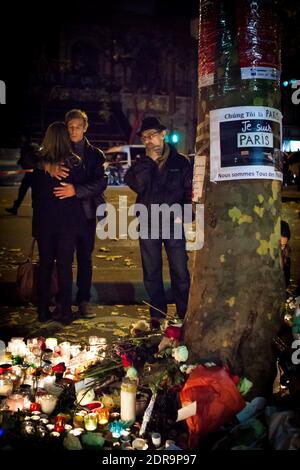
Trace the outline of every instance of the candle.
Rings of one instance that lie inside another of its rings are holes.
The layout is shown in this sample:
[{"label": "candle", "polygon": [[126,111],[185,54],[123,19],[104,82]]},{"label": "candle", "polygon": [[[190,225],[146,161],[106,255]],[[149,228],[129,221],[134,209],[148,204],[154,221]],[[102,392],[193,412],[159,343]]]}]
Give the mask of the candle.
[{"label": "candle", "polygon": [[14,395],[10,395],[6,400],[6,405],[7,405],[9,410],[15,412],[16,412],[19,410],[23,410],[24,408],[24,399],[23,395],[19,394],[12,394]]},{"label": "candle", "polygon": [[56,346],[57,346],[58,342],[56,338],[50,337],[51,338],[47,338],[45,344],[46,344],[46,348],[51,349],[53,351],[54,351]]},{"label": "candle", "polygon": [[158,447],[161,443],[161,434],[157,432],[153,432],[151,436],[152,442],[155,447]]},{"label": "candle", "polygon": [[144,439],[140,438],[136,438],[132,443],[132,445],[133,449],[138,450],[146,450],[148,447],[148,445]]},{"label": "candle", "polygon": [[59,433],[64,431],[65,429],[65,420],[64,416],[56,416],[55,418],[55,422],[54,431]]},{"label": "candle", "polygon": [[[59,344],[61,345],[60,346],[61,356],[69,361],[70,360],[71,350],[71,346],[70,342],[63,342]],[[64,362],[66,361],[61,361]]]},{"label": "candle", "polygon": [[32,402],[34,403],[31,403],[30,408],[29,407],[30,412],[40,412],[41,407],[40,403],[36,402]]},{"label": "candle", "polygon": [[121,421],[130,421],[135,420],[136,416],[136,392],[137,386],[136,381],[131,380],[125,377],[123,380],[121,387]]},{"label": "candle", "polygon": [[84,431],[84,429],[82,428],[75,428],[77,429],[73,429],[69,431],[69,434],[76,436],[77,436],[81,435]]},{"label": "candle", "polygon": [[104,425],[108,423],[109,417],[109,412],[108,408],[102,407],[95,409],[95,413],[96,412],[98,418],[98,422],[100,425]]},{"label": "candle", "polygon": [[87,412],[81,413],[83,412],[78,412],[77,414],[76,412],[73,418],[73,426],[76,428],[81,428],[83,426],[84,422],[84,415],[88,413]]},{"label": "candle", "polygon": [[0,379],[0,396],[8,396],[12,393],[13,389],[13,382],[8,378],[4,378]]},{"label": "candle", "polygon": [[70,350],[71,356],[72,358],[78,356],[80,354],[81,350],[81,345],[79,344],[73,344],[75,345],[71,345]]},{"label": "candle", "polygon": [[97,429],[97,414],[95,413],[88,413],[88,414],[84,416],[84,425],[86,430],[88,431],[92,431],[96,429]]},{"label": "candle", "polygon": [[57,402],[57,397],[53,395],[49,394],[44,394],[46,395],[40,395],[37,399],[41,406],[41,408],[42,412],[47,414],[47,415],[51,414],[54,410],[56,406]]},{"label": "candle", "polygon": [[28,338],[26,342],[27,343],[27,347],[31,352],[34,348],[38,347],[38,338]]}]

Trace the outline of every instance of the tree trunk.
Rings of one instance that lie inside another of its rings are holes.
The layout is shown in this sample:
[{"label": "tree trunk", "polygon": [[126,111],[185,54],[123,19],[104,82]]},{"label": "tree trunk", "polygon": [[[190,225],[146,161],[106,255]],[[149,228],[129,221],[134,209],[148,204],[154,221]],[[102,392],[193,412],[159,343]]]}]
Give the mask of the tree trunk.
[{"label": "tree trunk", "polygon": [[[230,365],[238,375],[245,376],[253,382],[252,395],[268,393],[271,389],[274,369],[274,358],[272,350],[272,338],[279,329],[281,308],[284,300],[284,283],[280,260],[280,244],[281,181],[273,179],[233,179],[233,172],[243,171],[247,167],[231,163],[234,168],[231,177],[226,181],[211,182],[212,172],[211,159],[206,172],[205,192],[199,202],[204,204],[205,220],[204,247],[195,254],[188,310],[184,328],[184,339],[189,349],[191,361],[221,361]],[[274,16],[274,2],[242,0],[235,3],[222,0],[205,0],[200,2],[199,89],[197,140],[197,155],[205,155],[209,162],[212,140],[208,137],[213,117],[209,112],[216,109],[249,106],[249,112],[268,107],[280,110],[280,96],[279,83],[271,77],[271,71],[266,69],[267,78],[241,78],[241,67],[247,58],[253,67],[274,62],[279,66],[278,28]],[[255,153],[250,155],[247,168],[256,172],[253,158],[263,158],[268,149],[256,147]],[[214,67],[213,82],[204,86],[202,81],[204,74],[208,75]],[[245,148],[230,156],[242,159]],[[280,153],[279,149],[271,149],[273,157]],[[266,171],[272,168],[265,163]],[[253,11],[254,3],[259,6]],[[237,131],[228,129],[229,134]],[[250,121],[253,131],[254,121]]]}]

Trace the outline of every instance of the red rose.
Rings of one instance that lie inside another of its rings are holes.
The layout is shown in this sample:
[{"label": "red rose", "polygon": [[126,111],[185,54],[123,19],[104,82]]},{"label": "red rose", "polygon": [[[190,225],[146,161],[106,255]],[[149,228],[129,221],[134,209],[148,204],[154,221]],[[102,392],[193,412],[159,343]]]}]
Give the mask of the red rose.
[{"label": "red rose", "polygon": [[181,327],[175,326],[168,326],[163,334],[168,338],[174,339],[178,341],[181,339],[182,331]]},{"label": "red rose", "polygon": [[123,367],[126,368],[131,367],[133,364],[132,360],[125,354],[122,354],[121,357]]}]

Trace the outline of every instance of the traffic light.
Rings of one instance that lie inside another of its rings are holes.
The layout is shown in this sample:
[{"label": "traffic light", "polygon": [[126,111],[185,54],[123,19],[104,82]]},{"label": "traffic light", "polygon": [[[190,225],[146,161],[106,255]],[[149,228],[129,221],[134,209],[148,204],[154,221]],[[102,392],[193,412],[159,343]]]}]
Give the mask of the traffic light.
[{"label": "traffic light", "polygon": [[181,138],[181,134],[177,131],[172,131],[166,135],[166,142],[173,144],[178,144],[180,142]]},{"label": "traffic light", "polygon": [[297,80],[296,79],[293,79],[289,80],[285,80],[282,82],[282,86],[284,87],[288,87],[288,85],[294,85],[292,84],[296,83]]}]

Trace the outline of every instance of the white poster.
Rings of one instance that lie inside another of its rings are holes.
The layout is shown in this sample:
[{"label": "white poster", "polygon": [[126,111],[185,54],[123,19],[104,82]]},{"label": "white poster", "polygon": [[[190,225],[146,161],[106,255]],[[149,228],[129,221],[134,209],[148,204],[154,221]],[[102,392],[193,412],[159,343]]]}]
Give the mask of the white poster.
[{"label": "white poster", "polygon": [[282,181],[282,164],[281,151],[282,129],[282,115],[280,111],[271,107],[249,106],[240,106],[214,110],[210,112],[210,181],[220,181],[246,179],[272,179]]},{"label": "white poster", "polygon": [[202,198],[203,192],[203,187],[205,175],[206,160],[206,156],[201,155],[195,155],[193,174],[192,201],[198,203],[201,198]]}]

